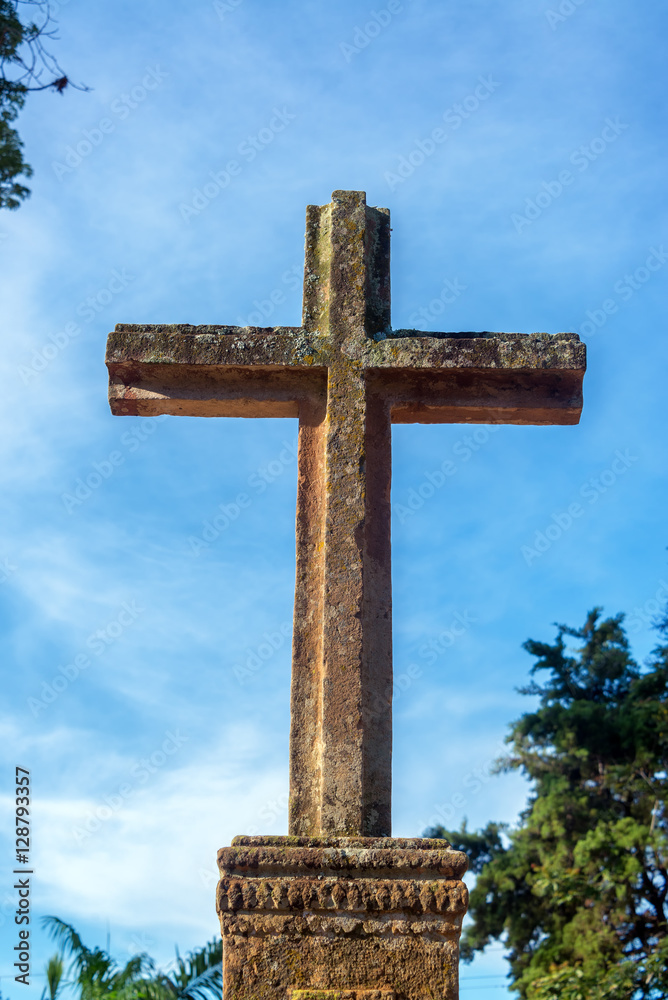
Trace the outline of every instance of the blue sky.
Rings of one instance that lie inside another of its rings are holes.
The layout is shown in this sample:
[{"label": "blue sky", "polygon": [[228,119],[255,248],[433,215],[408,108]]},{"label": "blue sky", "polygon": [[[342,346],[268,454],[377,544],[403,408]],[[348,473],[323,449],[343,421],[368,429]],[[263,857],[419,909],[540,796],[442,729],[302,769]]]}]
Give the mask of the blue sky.
[{"label": "blue sky", "polygon": [[[668,266],[665,189],[665,8],[609,0],[405,1],[325,5],[307,1],[60,3],[57,51],[65,70],[92,91],[32,96],[18,122],[34,173],[31,199],[16,213],[0,213],[2,476],[0,604],[5,646],[1,709],[4,831],[11,829],[13,768],[31,768],[34,800],[33,973],[31,990],[13,985],[13,840],[3,833],[1,989],[8,996],[39,996],[41,965],[53,948],[36,922],[52,912],[75,924],[89,944],[110,945],[121,961],[145,949],[161,962],[216,935],[214,853],[238,832],[285,833],[296,474],[294,421],[113,418],[106,403],[105,338],[116,322],[257,323],[295,325],[300,321],[305,205],[327,203],[333,189],[359,189],[392,213],[393,326],[431,330],[579,331],[590,347],[583,417],[578,428],[401,426],[393,431],[393,551],[395,660],[394,833],[418,836],[430,822],[515,822],[528,790],[519,776],[489,777],[509,723],[531,704],[515,692],[532,666],[522,641],[553,638],[555,620],[579,626],[590,606],[628,612],[633,649],[642,660],[655,644],[650,620],[667,596],[665,291]],[[462,972],[461,996],[486,1000],[507,995],[502,947],[497,945]],[[420,485],[448,459],[457,472],[420,505]],[[253,502],[234,517],[234,500],[245,491]]]}]

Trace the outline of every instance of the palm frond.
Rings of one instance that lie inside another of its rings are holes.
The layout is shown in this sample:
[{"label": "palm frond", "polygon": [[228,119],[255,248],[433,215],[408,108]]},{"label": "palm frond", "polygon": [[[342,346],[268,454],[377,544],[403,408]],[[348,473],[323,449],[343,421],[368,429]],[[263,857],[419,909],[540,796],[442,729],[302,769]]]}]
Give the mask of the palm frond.
[{"label": "palm frond", "polygon": [[187,983],[177,996],[177,1000],[219,1000],[222,989],[222,967],[214,967],[207,969]]},{"label": "palm frond", "polygon": [[64,962],[61,954],[56,954],[49,959],[46,968],[46,973],[48,993],[49,1000],[56,1000],[62,982],[64,971]]},{"label": "palm frond", "polygon": [[42,926],[46,928],[51,937],[59,944],[63,952],[70,955],[76,966],[79,970],[91,954],[89,950],[83,943],[79,935],[73,927],[55,916],[46,916],[41,919]]}]

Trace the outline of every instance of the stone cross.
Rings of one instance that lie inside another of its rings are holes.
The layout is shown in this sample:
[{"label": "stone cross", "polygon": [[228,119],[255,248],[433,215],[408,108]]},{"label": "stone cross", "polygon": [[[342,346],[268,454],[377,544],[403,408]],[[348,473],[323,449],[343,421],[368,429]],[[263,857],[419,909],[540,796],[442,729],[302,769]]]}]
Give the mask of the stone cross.
[{"label": "stone cross", "polygon": [[390,836],[391,819],[392,670],[390,536],[391,423],[575,424],[580,416],[586,351],[576,334],[417,333],[413,330],[390,330],[390,218],[388,209],[368,207],[364,192],[335,191],[328,206],[308,206],[302,327],[271,328],[171,325],[118,325],[108,340],[111,412],[121,414],[299,418],[296,587],[292,672],[290,764],[290,834],[301,836]]}]

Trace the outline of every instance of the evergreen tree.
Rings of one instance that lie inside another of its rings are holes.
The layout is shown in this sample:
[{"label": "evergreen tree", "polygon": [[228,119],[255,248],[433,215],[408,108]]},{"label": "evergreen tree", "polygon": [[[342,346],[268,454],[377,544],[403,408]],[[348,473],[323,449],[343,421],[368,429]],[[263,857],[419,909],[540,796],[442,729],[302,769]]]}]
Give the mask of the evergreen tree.
[{"label": "evergreen tree", "polygon": [[[534,679],[521,693],[539,698],[538,707],[513,723],[507,740],[512,751],[496,765],[499,771],[521,770],[533,788],[516,830],[491,823],[481,832],[430,830],[468,853],[478,878],[471,894],[470,923],[462,939],[462,956],[468,961],[494,939],[502,939],[507,946],[513,987],[527,1000],[645,1000],[668,997],[668,814],[666,808],[668,753],[668,643],[657,646],[645,670],[634,663],[622,624],[623,615],[601,621],[600,609],[593,609],[581,630],[560,626],[554,645],[530,640],[523,646],[536,660],[531,673],[543,675],[543,684]],[[658,628],[668,642],[668,616]],[[568,649],[567,640],[577,640],[577,649]]]}]

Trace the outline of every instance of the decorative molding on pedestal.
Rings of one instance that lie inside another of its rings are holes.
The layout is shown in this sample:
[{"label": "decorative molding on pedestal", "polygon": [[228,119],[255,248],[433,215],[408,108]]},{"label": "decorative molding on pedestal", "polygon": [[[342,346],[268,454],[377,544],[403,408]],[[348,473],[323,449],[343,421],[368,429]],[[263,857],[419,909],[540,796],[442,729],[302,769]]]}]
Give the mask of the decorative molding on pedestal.
[{"label": "decorative molding on pedestal", "polygon": [[221,877],[216,898],[224,941],[224,1000],[417,1000],[424,997],[455,1000],[458,994],[458,941],[467,904],[467,890],[461,878],[467,867],[466,855],[452,850],[443,840],[382,838],[239,837],[217,855]]}]

